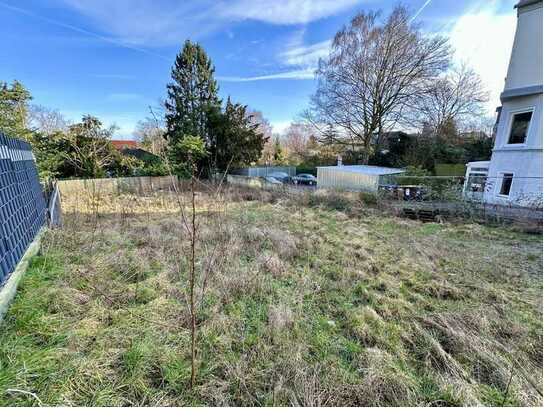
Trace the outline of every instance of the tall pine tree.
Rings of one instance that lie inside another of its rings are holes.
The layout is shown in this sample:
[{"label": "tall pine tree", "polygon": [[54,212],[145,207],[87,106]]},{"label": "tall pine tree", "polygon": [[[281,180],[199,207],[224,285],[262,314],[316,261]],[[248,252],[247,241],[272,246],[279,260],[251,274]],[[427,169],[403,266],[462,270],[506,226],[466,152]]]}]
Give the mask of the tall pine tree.
[{"label": "tall pine tree", "polygon": [[165,104],[166,110],[167,136],[171,159],[175,165],[183,164],[185,159],[183,152],[179,147],[181,141],[188,136],[200,137],[208,149],[210,145],[208,118],[208,113],[211,108],[221,105],[218,96],[218,87],[214,77],[215,70],[210,59],[200,45],[187,40],[182,50],[177,57],[171,73],[172,81],[167,87],[167,99]]}]

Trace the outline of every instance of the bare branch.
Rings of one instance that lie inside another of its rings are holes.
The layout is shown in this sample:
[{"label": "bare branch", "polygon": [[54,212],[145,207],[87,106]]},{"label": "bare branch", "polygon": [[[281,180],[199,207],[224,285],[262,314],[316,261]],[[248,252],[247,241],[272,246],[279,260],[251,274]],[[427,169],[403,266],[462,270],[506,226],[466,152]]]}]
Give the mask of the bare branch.
[{"label": "bare branch", "polygon": [[310,122],[326,126],[329,130],[325,137],[327,141],[352,146],[363,154],[363,159],[367,161],[381,133],[396,124],[410,105],[427,90],[427,84],[436,78],[449,67],[450,50],[447,40],[442,37],[423,35],[419,28],[410,22],[409,13],[405,7],[398,6],[384,22],[381,22],[381,13],[360,13],[335,36],[329,58],[320,61],[318,72],[318,88],[311,101]]}]

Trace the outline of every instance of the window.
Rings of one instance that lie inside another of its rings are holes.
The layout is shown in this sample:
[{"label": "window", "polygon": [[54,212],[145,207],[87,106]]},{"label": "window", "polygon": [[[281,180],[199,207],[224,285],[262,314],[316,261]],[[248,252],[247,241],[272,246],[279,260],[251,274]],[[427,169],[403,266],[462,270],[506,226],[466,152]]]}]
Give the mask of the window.
[{"label": "window", "polygon": [[500,195],[504,196],[508,196],[510,195],[513,179],[514,174],[510,173],[505,173],[504,172],[500,191]]},{"label": "window", "polygon": [[532,117],[533,111],[525,112],[513,114],[511,128],[508,141],[508,144],[525,144],[530,124]]},{"label": "window", "polygon": [[486,183],[487,177],[487,173],[473,173],[473,172],[469,174],[468,183],[468,190],[471,192],[484,192],[485,190]]}]

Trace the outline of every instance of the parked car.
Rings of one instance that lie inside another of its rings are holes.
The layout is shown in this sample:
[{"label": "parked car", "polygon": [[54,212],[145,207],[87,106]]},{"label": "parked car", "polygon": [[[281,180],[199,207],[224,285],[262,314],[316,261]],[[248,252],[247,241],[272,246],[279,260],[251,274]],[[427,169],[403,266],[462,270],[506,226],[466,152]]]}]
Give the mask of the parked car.
[{"label": "parked car", "polygon": [[277,184],[282,185],[283,183],[276,178],[271,176],[265,176],[267,177],[263,177],[263,178],[266,183],[273,184]]},{"label": "parked car", "polygon": [[274,172],[270,174],[266,177],[270,177],[274,178],[282,183],[288,183],[290,179],[290,177],[287,173],[283,172]]},{"label": "parked car", "polygon": [[317,178],[311,174],[298,174],[298,175],[291,178],[291,182],[295,184],[312,185],[317,185]]}]

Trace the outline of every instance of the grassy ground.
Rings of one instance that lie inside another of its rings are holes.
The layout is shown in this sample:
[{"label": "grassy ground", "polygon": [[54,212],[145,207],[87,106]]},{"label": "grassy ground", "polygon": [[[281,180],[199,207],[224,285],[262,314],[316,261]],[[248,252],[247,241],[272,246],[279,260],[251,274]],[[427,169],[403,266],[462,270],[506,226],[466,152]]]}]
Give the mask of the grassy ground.
[{"label": "grassy ground", "polygon": [[190,335],[186,296],[186,238],[175,200],[168,196],[142,197],[125,196],[89,202],[82,197],[68,197],[64,229],[49,232],[42,254],[32,262],[4,324],[0,328],[0,405],[105,406],[257,405],[332,406],[338,405],[445,406],[542,406],[543,372],[543,237],[505,229],[469,224],[425,224],[376,214],[359,203],[329,196],[256,200],[246,192],[225,207],[208,208],[209,196],[199,194],[200,242],[198,248],[198,270],[208,272],[198,318],[198,384],[190,391]]}]

